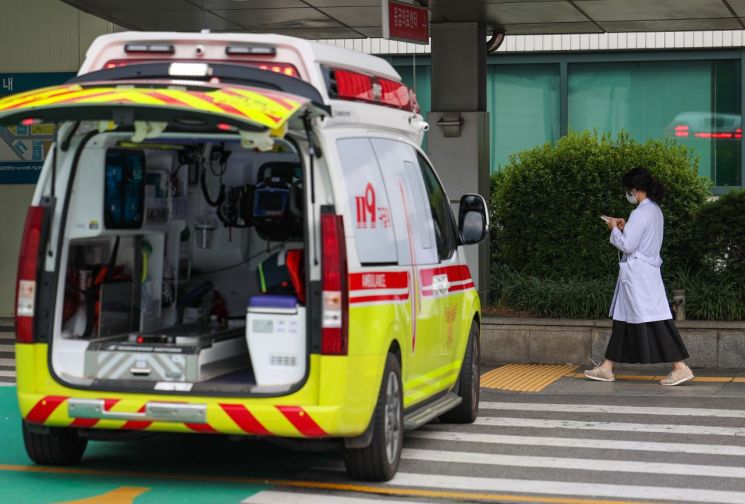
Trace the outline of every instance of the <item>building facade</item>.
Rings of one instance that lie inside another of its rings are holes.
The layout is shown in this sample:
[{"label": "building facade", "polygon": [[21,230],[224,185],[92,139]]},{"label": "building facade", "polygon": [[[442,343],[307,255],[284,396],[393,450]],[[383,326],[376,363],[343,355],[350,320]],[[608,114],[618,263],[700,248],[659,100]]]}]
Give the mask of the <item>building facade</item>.
[{"label": "building facade", "polygon": [[[743,70],[745,34],[741,31],[715,32],[624,33],[608,34],[526,36],[507,37],[502,47],[488,58],[487,88],[491,143],[491,170],[498,170],[514,153],[557,139],[571,130],[593,130],[614,135],[624,130],[639,141],[666,137],[685,146],[699,159],[699,174],[712,179],[714,194],[743,186],[745,168],[741,121],[743,114]],[[408,84],[416,87],[420,104],[426,116],[431,104],[429,47],[369,39],[350,41],[324,41],[362,51],[381,54],[394,64]]]}]

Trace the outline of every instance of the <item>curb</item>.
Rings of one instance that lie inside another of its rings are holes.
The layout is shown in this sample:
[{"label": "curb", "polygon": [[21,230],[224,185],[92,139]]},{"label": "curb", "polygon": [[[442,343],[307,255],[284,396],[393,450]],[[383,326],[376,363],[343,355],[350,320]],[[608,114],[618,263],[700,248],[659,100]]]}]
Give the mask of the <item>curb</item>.
[{"label": "curb", "polygon": [[[483,317],[481,332],[481,358],[484,365],[496,366],[505,363],[546,364],[570,364],[585,365],[602,360],[611,330],[612,320],[587,320]],[[677,321],[677,326],[691,357],[687,362],[691,367],[702,368],[726,369],[745,368],[745,322],[687,321]],[[669,367],[666,363],[659,367]]]}]

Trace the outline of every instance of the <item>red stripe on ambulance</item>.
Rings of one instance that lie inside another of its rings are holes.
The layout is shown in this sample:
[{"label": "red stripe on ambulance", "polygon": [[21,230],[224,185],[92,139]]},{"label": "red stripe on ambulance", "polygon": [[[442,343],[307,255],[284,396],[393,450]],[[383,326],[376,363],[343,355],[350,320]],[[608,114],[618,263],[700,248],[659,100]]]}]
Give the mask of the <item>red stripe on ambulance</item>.
[{"label": "red stripe on ambulance", "polygon": [[[143,430],[149,427],[154,422],[148,421],[130,420],[120,427],[123,430]],[[138,413],[145,413],[146,409],[146,405],[142,405],[138,411]]]},{"label": "red stripe on ambulance", "polygon": [[[99,421],[99,419],[89,418],[75,418],[70,425],[71,427],[90,428],[96,425]],[[118,399],[104,399],[104,411],[110,411],[113,406],[120,400]]]},{"label": "red stripe on ambulance", "polygon": [[420,276],[423,288],[430,287],[433,285],[435,276],[440,275],[447,275],[448,279],[448,282],[459,282],[469,280],[471,280],[470,270],[467,265],[453,265],[426,269],[422,269],[420,272]]},{"label": "red stripe on ambulance", "polygon": [[194,431],[202,433],[216,433],[219,432],[210,425],[211,424],[206,423],[183,423],[186,427]]},{"label": "red stripe on ambulance", "polygon": [[349,274],[349,287],[350,291],[368,290],[377,289],[403,289],[408,287],[408,272],[404,271],[396,271],[392,272],[375,272],[353,273]]},{"label": "red stripe on ambulance", "polygon": [[296,406],[275,406],[293,425],[300,433],[307,437],[318,437],[327,436],[327,434],[310,416],[302,407]]},{"label": "red stripe on ambulance", "polygon": [[43,424],[56,409],[61,404],[69,398],[65,396],[46,396],[37,403],[26,416],[26,420],[32,423]]},{"label": "red stripe on ambulance", "polygon": [[354,297],[349,299],[349,303],[352,304],[389,301],[407,301],[409,298],[409,293],[403,294],[377,295]]},{"label": "red stripe on ambulance", "polygon": [[238,404],[222,404],[221,402],[220,406],[241,429],[248,434],[265,435],[272,435],[255,417],[245,406]]}]

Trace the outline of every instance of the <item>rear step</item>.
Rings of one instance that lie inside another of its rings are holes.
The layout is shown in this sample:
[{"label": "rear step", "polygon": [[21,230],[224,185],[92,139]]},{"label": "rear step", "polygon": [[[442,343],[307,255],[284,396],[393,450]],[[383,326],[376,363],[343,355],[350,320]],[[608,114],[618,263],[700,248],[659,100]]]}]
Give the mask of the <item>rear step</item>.
[{"label": "rear step", "polygon": [[443,396],[421,408],[419,408],[404,416],[404,430],[413,430],[429,422],[440,415],[445,413],[458,405],[462,402],[462,398],[453,392],[450,392]]}]

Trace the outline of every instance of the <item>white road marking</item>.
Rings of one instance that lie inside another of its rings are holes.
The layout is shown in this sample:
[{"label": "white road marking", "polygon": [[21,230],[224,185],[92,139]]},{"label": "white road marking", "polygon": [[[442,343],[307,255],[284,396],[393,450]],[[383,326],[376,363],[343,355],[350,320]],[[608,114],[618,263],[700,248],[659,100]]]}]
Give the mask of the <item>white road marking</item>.
[{"label": "white road marking", "polygon": [[555,481],[450,476],[437,474],[416,474],[399,472],[387,485],[454,490],[455,489],[477,492],[512,492],[522,494],[532,494],[595,497],[601,497],[649,500],[699,502],[706,502],[728,504],[742,504],[745,500],[745,492],[710,490],[701,490],[693,488],[603,484],[597,483],[578,483]]},{"label": "white road marking", "polygon": [[535,411],[552,412],[585,413],[624,414],[645,415],[682,416],[736,418],[745,418],[745,410],[731,410],[721,409],[649,407],[606,405],[583,404],[550,404],[507,402],[481,402],[479,408],[483,410],[516,411]]},{"label": "white road marking", "polygon": [[561,429],[636,432],[701,435],[740,436],[745,436],[745,428],[741,428],[695,425],[655,424],[611,422],[583,421],[555,420],[516,418],[510,417],[481,417],[476,419],[475,425],[481,425],[507,427],[534,428],[557,428]]},{"label": "white road marking", "polygon": [[605,472],[657,474],[733,478],[745,478],[745,468],[733,466],[699,465],[652,462],[641,462],[618,460],[603,460],[574,458],[510,455],[418,449],[404,449],[402,453],[402,459],[424,461],[469,464],[477,464],[516,467],[554,469],[563,469]]},{"label": "white road marking", "polygon": [[253,495],[241,501],[241,504],[345,504],[347,503],[354,504],[378,503],[382,500],[387,504],[412,504],[411,500],[392,500],[379,496],[372,496],[368,498],[361,497],[335,496],[322,493],[313,494],[296,492],[285,492],[270,490],[266,490]]},{"label": "white road marking", "polygon": [[408,432],[405,437],[445,441],[534,446],[581,448],[612,450],[647,451],[669,453],[681,453],[736,456],[745,456],[745,446],[720,445],[716,444],[698,444],[628,441],[597,439],[504,435],[458,432],[434,430],[438,426],[432,425],[423,430]]},{"label": "white road marking", "polygon": [[16,372],[13,370],[0,370],[0,377],[14,377],[16,376]]},{"label": "white road marking", "polygon": [[9,353],[14,353],[14,345],[10,345],[0,344],[0,352]]},{"label": "white road marking", "polygon": [[0,359],[0,366],[6,366],[15,367],[15,359],[1,358]]}]

